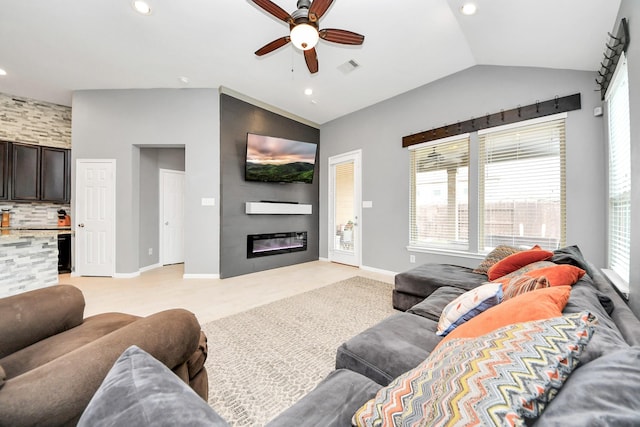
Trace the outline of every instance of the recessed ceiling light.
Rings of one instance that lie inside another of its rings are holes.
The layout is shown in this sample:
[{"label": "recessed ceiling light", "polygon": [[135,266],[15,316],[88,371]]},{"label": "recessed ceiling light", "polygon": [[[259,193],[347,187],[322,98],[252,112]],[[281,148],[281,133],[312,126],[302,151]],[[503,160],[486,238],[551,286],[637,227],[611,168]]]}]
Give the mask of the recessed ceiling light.
[{"label": "recessed ceiling light", "polygon": [[305,95],[309,96],[313,94],[313,90],[311,88],[307,88],[307,90],[306,88],[304,92],[305,94]]},{"label": "recessed ceiling light", "polygon": [[465,3],[461,8],[461,13],[465,15],[473,15],[475,14],[477,10],[477,6],[473,3]]},{"label": "recessed ceiling light", "polygon": [[7,72],[3,69],[0,68],[0,76],[6,76],[7,74]]},{"label": "recessed ceiling light", "polygon": [[185,76],[182,76],[178,78],[180,82],[184,84],[188,84],[190,81],[190,79],[189,78]]},{"label": "recessed ceiling light", "polygon": [[151,9],[148,3],[144,1],[141,0],[137,0],[133,2],[133,6],[135,10],[141,14],[146,15],[152,14],[151,13]]}]

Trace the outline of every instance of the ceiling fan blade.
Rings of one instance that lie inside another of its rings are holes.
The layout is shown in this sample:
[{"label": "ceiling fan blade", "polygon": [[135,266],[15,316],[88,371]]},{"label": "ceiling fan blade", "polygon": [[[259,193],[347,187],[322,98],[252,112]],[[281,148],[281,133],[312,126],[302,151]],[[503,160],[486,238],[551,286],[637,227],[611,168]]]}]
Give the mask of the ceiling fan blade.
[{"label": "ceiling fan blade", "polygon": [[272,15],[278,19],[283,21],[289,24],[293,24],[294,21],[290,14],[269,0],[251,0],[253,2],[264,10]]},{"label": "ceiling fan blade", "polygon": [[317,73],[319,68],[318,63],[317,54],[315,48],[311,48],[313,49],[306,50],[304,51],[304,55],[307,66],[311,74],[316,73]]},{"label": "ceiling fan blade", "polygon": [[255,53],[258,56],[262,56],[275,50],[287,44],[290,40],[290,36],[286,36],[275,40],[258,49]]},{"label": "ceiling fan blade", "polygon": [[308,15],[309,21],[315,22],[319,20],[326,12],[333,2],[333,0],[313,0],[309,9]]},{"label": "ceiling fan blade", "polygon": [[350,31],[338,29],[324,29],[319,31],[319,37],[327,41],[337,43],[351,45],[360,45],[363,43],[365,36]]}]

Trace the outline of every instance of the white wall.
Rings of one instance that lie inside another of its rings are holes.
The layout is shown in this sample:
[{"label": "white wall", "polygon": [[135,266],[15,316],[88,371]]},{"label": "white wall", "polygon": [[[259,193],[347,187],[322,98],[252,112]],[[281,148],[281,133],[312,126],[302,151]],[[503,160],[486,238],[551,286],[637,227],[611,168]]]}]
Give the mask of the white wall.
[{"label": "white wall", "polygon": [[[150,89],[146,90],[94,90],[78,91],[74,93],[72,108],[72,158],[75,166],[76,159],[97,158],[112,158],[117,160],[116,193],[117,214],[116,227],[116,274],[134,274],[140,269],[139,260],[140,188],[140,147],[184,146],[186,187],[185,198],[185,274],[219,275],[219,202],[213,207],[201,206],[201,197],[220,199],[220,164],[219,97],[217,89]],[[75,189],[75,176],[71,187]]]},{"label": "white wall", "polygon": [[568,113],[566,133],[567,169],[567,244],[577,244],[589,260],[602,267],[605,260],[605,153],[602,117],[593,117],[593,107],[601,105],[595,86],[595,73],[574,71],[516,67],[476,66],[328,123],[321,127],[320,257],[328,257],[327,207],[328,179],[327,159],[331,156],[356,149],[363,150],[363,200],[373,202],[373,208],[363,210],[362,226],[363,244],[363,265],[380,269],[399,272],[427,262],[452,263],[476,267],[479,259],[416,253],[416,264],[410,264],[407,250],[409,231],[409,151],[401,146],[403,136],[504,110],[581,92],[582,109]]}]

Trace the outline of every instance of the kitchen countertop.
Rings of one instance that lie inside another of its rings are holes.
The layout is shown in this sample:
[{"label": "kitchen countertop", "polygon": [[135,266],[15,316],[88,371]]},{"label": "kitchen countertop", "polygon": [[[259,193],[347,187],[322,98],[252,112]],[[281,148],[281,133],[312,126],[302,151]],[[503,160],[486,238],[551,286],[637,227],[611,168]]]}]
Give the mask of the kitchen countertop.
[{"label": "kitchen countertop", "polygon": [[71,227],[43,226],[41,227],[33,226],[31,227],[0,227],[0,239],[13,238],[22,238],[31,237],[35,238],[42,237],[52,237],[57,236],[60,234],[72,234]]}]

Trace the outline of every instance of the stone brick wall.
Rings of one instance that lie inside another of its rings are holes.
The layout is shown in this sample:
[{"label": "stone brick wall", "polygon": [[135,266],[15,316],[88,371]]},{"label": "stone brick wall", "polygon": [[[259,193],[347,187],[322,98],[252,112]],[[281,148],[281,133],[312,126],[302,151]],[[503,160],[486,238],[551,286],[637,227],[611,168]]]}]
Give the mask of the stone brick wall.
[{"label": "stone brick wall", "polygon": [[45,237],[22,237],[0,236],[0,298],[21,293],[27,291],[57,284],[58,280],[57,268],[58,264],[57,236]]},{"label": "stone brick wall", "polygon": [[28,98],[14,96],[0,93],[0,139],[15,142],[71,149],[71,107],[49,103]]}]

